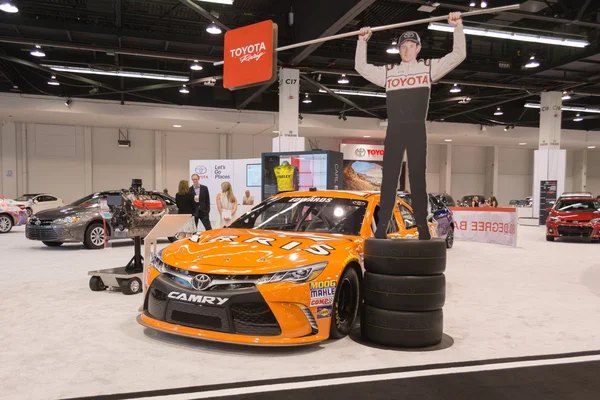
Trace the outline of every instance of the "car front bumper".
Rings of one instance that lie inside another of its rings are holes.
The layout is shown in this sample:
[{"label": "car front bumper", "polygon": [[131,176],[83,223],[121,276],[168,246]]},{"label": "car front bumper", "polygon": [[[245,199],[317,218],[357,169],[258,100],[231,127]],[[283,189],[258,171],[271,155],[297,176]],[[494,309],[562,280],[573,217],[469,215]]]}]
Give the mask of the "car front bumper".
[{"label": "car front bumper", "polygon": [[588,237],[596,239],[600,237],[600,224],[592,224],[589,222],[567,222],[563,221],[557,222],[551,221],[547,221],[546,226],[546,235],[556,237]]},{"label": "car front bumper", "polygon": [[26,226],[26,237],[31,240],[47,241],[54,242],[83,242],[83,233],[79,234],[79,228],[74,231],[69,227],[62,225],[37,225],[29,223]]},{"label": "car front bumper", "polygon": [[[280,346],[302,345],[319,342],[329,338],[331,319],[331,306],[311,306],[311,291],[308,283],[298,284],[284,282],[259,285],[242,289],[197,291],[179,283],[150,266],[149,271],[150,285],[146,290],[143,311],[137,319],[141,325],[161,331],[200,339],[249,345]],[[228,299],[221,305],[217,305],[224,299]]]}]

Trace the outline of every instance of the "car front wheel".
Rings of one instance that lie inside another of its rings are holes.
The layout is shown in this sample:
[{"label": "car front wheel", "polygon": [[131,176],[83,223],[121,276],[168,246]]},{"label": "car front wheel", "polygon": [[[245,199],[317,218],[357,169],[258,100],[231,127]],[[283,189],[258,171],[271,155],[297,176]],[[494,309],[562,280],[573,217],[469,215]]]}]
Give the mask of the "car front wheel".
[{"label": "car front wheel", "polygon": [[9,215],[5,214],[1,214],[3,215],[0,215],[0,233],[8,233],[12,229],[13,225],[14,224],[12,219]]},{"label": "car front wheel", "polygon": [[449,249],[453,247],[454,239],[454,229],[450,228],[452,229],[449,229],[446,237],[446,248]]},{"label": "car front wheel", "polygon": [[84,246],[88,249],[99,249],[103,247],[105,239],[105,233],[102,224],[98,223],[94,223],[87,227],[84,238]]},{"label": "car front wheel", "polygon": [[347,336],[353,328],[358,313],[360,298],[360,283],[358,275],[355,269],[351,267],[347,267],[341,277],[337,285],[332,308],[332,313],[330,333],[330,338],[337,339]]}]

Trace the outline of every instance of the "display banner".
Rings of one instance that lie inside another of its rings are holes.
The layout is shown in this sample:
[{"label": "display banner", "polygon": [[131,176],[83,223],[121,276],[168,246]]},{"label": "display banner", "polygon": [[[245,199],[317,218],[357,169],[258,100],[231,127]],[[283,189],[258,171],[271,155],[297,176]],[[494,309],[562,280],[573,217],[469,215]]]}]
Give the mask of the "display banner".
[{"label": "display banner", "polygon": [[[373,191],[380,191],[381,187],[383,172],[383,165],[384,145],[350,144],[340,144],[340,150],[343,155],[343,185],[346,190]],[[404,160],[401,168],[401,172],[399,180],[399,190],[406,191],[407,166]]]},{"label": "display banner", "polygon": [[454,235],[455,239],[461,241],[468,241],[497,244],[516,247],[517,243],[517,231],[518,221],[516,208],[458,207],[452,207],[455,228]]},{"label": "display banner", "polygon": [[557,188],[558,182],[555,180],[549,180],[540,182],[539,221],[539,225],[545,225],[549,213],[545,208],[552,208],[557,198]]},{"label": "display banner", "polygon": [[234,90],[274,82],[277,78],[276,58],[277,38],[277,25],[269,20],[255,24],[228,31],[225,35],[224,44],[224,74],[223,84],[226,89]]},{"label": "display banner", "polygon": [[342,143],[344,144],[340,144],[340,150],[343,154],[344,161],[345,160],[378,161],[383,161],[384,147],[383,145],[350,144],[346,144]]}]

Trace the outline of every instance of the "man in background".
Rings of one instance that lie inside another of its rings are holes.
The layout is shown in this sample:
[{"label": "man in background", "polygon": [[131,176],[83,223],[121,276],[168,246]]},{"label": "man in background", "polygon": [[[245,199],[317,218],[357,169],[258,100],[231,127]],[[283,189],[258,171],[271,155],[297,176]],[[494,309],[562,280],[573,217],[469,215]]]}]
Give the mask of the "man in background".
[{"label": "man in background", "polygon": [[196,227],[199,219],[207,231],[212,229],[209,216],[210,214],[210,197],[208,188],[206,186],[199,183],[199,174],[192,174],[192,181],[193,183],[189,190],[194,198],[194,218]]},{"label": "man in background", "polygon": [[247,191],[246,189],[245,194],[242,200],[242,204],[245,205],[253,205],[254,203],[254,195],[253,197],[248,189]]}]

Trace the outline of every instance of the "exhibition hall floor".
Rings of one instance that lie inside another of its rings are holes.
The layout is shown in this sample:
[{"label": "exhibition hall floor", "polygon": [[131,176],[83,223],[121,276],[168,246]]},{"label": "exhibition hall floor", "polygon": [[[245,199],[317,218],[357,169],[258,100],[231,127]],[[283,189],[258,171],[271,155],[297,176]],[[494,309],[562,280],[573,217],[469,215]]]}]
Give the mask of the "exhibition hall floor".
[{"label": "exhibition hall floor", "polygon": [[[155,332],[138,325],[136,319],[143,295],[124,296],[119,292],[91,292],[86,271],[123,265],[133,256],[132,242],[125,241],[105,250],[91,251],[77,245],[49,248],[25,238],[23,226],[8,234],[0,235],[2,278],[0,282],[0,338],[2,342],[2,362],[0,366],[0,399],[49,399],[112,395],[106,398],[147,398],[188,399],[235,395],[241,398],[248,394],[269,391],[270,395],[261,398],[302,398],[296,390],[277,396],[280,390],[301,389],[307,398],[331,398],[332,393],[345,398],[388,398],[384,394],[412,391],[410,383],[423,385],[419,379],[439,379],[460,373],[462,380],[486,370],[509,371],[493,377],[497,382],[518,375],[523,388],[529,387],[524,377],[551,382],[554,376],[564,375],[561,365],[583,381],[589,365],[597,370],[600,351],[600,244],[574,241],[546,242],[543,227],[519,227],[519,248],[463,242],[459,242],[448,252],[447,279],[447,300],[444,309],[444,331],[453,345],[443,350],[424,352],[386,350],[357,343],[357,336],[301,348],[252,348],[199,341]],[[447,398],[442,390],[436,393],[414,391],[421,398]],[[565,398],[587,398],[572,392]],[[499,386],[489,385],[489,393],[500,390]],[[485,391],[479,391],[471,398],[482,398]],[[586,390],[597,392],[586,383]],[[471,386],[468,378],[462,385]]]}]

